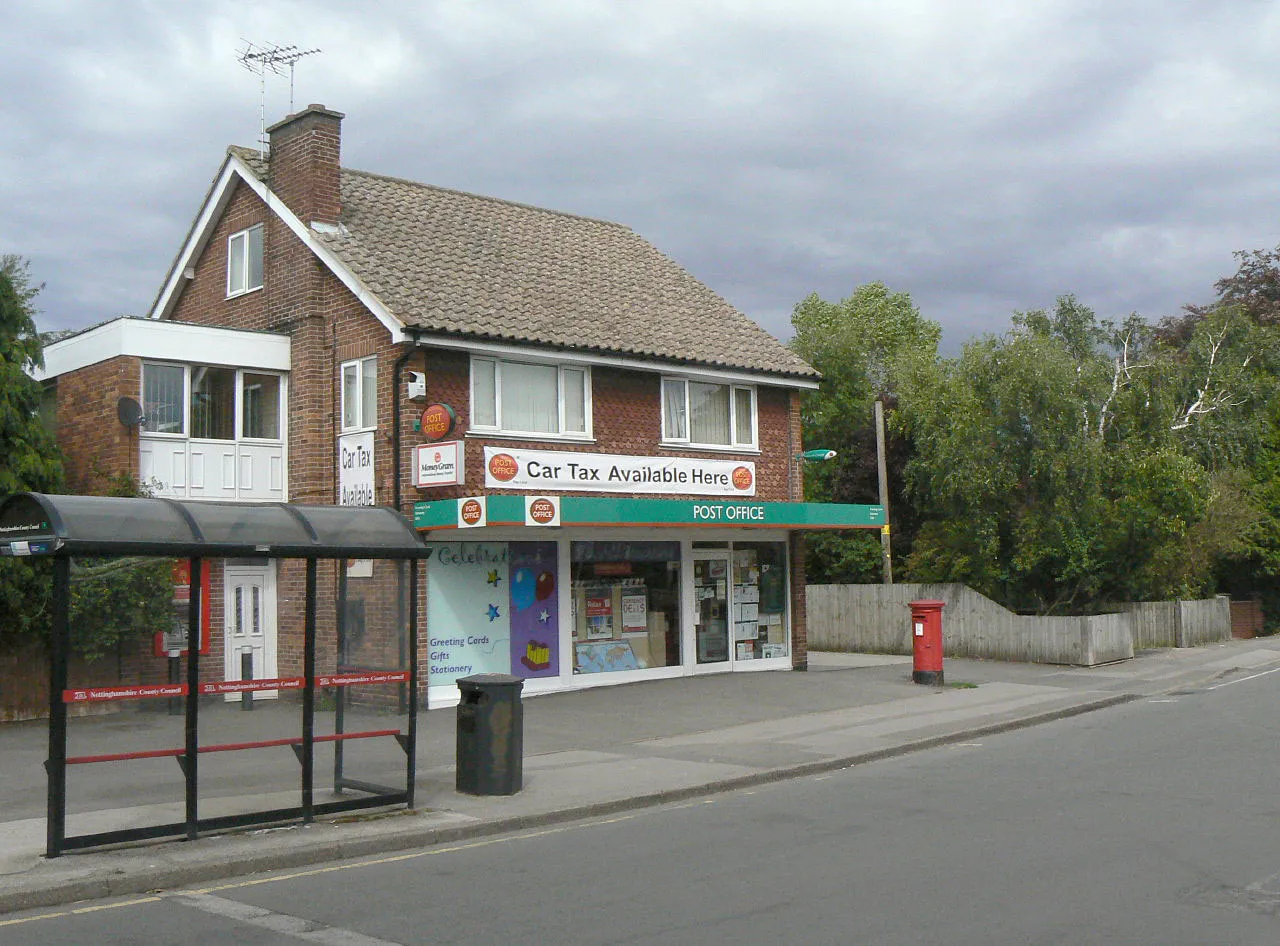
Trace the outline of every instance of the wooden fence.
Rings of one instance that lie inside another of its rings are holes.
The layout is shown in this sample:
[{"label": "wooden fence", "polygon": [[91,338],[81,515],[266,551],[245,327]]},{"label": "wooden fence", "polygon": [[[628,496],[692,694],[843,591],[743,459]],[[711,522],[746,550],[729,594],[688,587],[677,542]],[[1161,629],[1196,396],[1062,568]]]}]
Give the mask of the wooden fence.
[{"label": "wooden fence", "polygon": [[[28,645],[0,653],[0,723],[47,718],[49,714],[49,669],[48,658],[43,648],[36,645]],[[74,656],[71,660],[70,673],[79,685],[110,685],[120,681],[114,658],[91,663]],[[68,707],[70,715],[81,716],[111,714],[118,708],[105,703],[86,703]]]},{"label": "wooden fence", "polygon": [[962,584],[810,585],[807,590],[808,640],[809,649],[911,654],[910,601],[925,599],[942,600],[944,653],[948,656],[1090,666],[1133,657],[1135,649],[1166,646],[1189,646],[1230,638],[1229,602],[1223,597],[1208,600],[1125,604],[1117,613],[1070,617],[1018,615]]}]

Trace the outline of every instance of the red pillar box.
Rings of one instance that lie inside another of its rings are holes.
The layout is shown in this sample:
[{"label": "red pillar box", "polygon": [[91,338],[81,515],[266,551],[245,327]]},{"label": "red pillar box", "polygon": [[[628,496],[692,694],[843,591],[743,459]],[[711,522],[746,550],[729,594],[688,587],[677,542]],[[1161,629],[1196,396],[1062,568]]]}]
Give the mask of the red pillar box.
[{"label": "red pillar box", "polygon": [[927,685],[942,686],[944,681],[943,666],[943,650],[941,612],[946,602],[938,600],[920,600],[909,603],[912,611],[913,663],[913,682]]}]

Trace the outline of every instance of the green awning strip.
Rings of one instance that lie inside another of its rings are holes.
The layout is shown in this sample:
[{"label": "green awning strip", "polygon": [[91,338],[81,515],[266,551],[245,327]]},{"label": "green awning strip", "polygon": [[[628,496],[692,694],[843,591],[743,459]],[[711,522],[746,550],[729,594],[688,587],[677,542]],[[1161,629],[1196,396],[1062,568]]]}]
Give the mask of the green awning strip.
[{"label": "green awning strip", "polygon": [[648,527],[689,527],[805,529],[881,528],[885,523],[884,508],[878,505],[815,503],[759,502],[739,500],[681,500],[563,496],[532,497],[504,495],[414,503],[414,527],[422,531],[455,528],[462,522],[460,508],[471,499],[482,499],[488,526],[527,526],[539,528],[526,520],[527,499],[544,498],[559,502],[559,526]]}]

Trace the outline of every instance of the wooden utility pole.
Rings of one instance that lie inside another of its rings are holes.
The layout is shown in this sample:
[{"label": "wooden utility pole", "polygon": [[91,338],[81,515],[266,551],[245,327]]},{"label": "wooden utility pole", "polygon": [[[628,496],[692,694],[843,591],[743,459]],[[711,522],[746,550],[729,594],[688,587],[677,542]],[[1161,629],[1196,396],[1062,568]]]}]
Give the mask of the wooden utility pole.
[{"label": "wooden utility pole", "polygon": [[891,533],[889,521],[889,502],[883,407],[882,401],[878,396],[874,402],[874,415],[876,434],[879,500],[884,512],[885,519],[881,531],[882,563],[882,579],[884,584],[893,584],[891,553]]}]

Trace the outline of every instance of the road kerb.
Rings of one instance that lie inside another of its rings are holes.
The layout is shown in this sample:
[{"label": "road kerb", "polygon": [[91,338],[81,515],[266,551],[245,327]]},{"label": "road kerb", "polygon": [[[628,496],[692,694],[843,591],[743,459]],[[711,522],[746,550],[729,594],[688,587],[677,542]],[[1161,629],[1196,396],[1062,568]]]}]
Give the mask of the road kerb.
[{"label": "road kerb", "polygon": [[[345,860],[487,837],[665,805],[848,768],[1093,712],[1141,699],[1144,694],[1122,693],[1043,712],[837,757],[592,804],[446,826],[414,827],[368,835],[345,830],[362,823],[291,828],[298,833],[271,850],[262,850],[262,839],[223,834],[219,839],[244,846],[244,851],[203,848],[198,853],[212,855],[197,862],[159,865],[130,865],[127,871],[103,869],[101,876],[79,877],[45,883],[34,882],[22,888],[0,892],[0,914],[63,906],[79,901],[171,891],[261,872],[307,867],[330,861]],[[317,827],[327,835],[313,840],[300,836]],[[132,859],[147,848],[120,852]],[[194,843],[201,846],[215,840],[210,837]],[[330,831],[349,835],[334,838]]]}]

